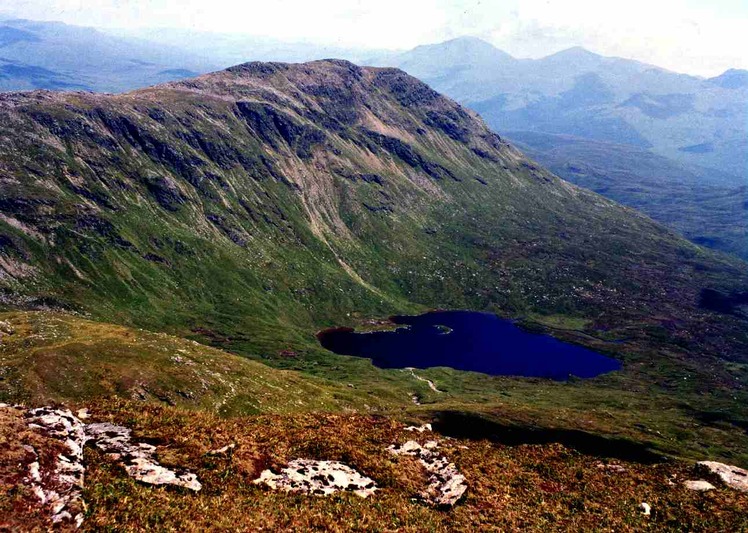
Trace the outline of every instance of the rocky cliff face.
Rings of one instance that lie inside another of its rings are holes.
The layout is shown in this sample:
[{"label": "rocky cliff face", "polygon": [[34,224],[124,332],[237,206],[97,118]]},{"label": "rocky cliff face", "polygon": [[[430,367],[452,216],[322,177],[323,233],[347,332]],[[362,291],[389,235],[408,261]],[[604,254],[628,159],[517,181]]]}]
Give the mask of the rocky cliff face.
[{"label": "rocky cliff face", "polygon": [[348,313],[383,314],[422,306],[491,309],[510,314],[555,314],[586,317],[603,329],[626,328],[649,345],[699,344],[701,353],[738,354],[745,339],[713,336],[713,328],[737,331],[742,323],[698,308],[699,294],[705,287],[731,293],[747,283],[744,263],[706,253],[633,211],[562,181],[532,162],[488,129],[477,116],[396,69],[361,68],[342,61],[322,61],[299,65],[251,63],[193,79],[114,96],[83,93],[11,93],[0,96],[0,282],[5,305],[66,307],[120,322],[202,334],[262,350],[300,337],[294,331],[345,319]]}]

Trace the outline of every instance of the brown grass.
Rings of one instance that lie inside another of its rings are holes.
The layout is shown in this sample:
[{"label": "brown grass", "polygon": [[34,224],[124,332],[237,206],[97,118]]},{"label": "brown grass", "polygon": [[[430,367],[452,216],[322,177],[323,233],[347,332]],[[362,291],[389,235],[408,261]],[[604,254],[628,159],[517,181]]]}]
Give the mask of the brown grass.
[{"label": "brown grass", "polygon": [[[582,454],[559,444],[505,446],[489,440],[448,439],[437,435],[408,433],[392,418],[355,415],[275,415],[221,419],[211,415],[133,402],[115,401],[92,407],[94,420],[112,420],[135,428],[135,437],[159,444],[159,460],[168,465],[188,467],[197,473],[204,487],[200,493],[144,486],[128,478],[119,466],[91,448],[86,451],[88,470],[84,497],[89,507],[83,530],[160,531],[324,530],[329,531],[416,531],[601,530],[630,531],[650,530],[739,531],[748,529],[748,495],[723,487],[708,493],[693,493],[682,487],[682,481],[694,477],[691,463],[670,461],[650,465],[615,460],[627,470],[618,474],[598,466],[611,460]],[[369,500],[346,494],[325,498],[275,493],[251,483],[263,468],[282,466],[295,457],[341,460],[376,480],[380,490]],[[389,444],[415,438],[422,442],[430,438],[440,438],[442,450],[466,476],[470,487],[464,500],[451,510],[433,509],[414,499],[425,481],[424,471],[413,459],[392,456],[385,450]],[[17,500],[7,478],[4,482],[2,510],[16,514]],[[235,442],[234,452],[215,457],[207,452]],[[7,417],[2,419],[4,436],[19,430]],[[652,516],[644,517],[637,507],[641,501],[652,505]],[[2,465],[15,461],[3,446]],[[34,524],[21,509],[19,523]]]},{"label": "brown grass", "polygon": [[27,485],[24,479],[29,474],[29,464],[37,460],[33,452],[26,450],[23,446],[32,446],[37,454],[44,483],[50,483],[49,475],[53,468],[58,454],[64,451],[62,443],[44,436],[35,431],[28,429],[21,410],[3,407],[0,411],[0,531],[42,531],[50,525],[44,518],[46,512],[40,509],[39,501]]}]

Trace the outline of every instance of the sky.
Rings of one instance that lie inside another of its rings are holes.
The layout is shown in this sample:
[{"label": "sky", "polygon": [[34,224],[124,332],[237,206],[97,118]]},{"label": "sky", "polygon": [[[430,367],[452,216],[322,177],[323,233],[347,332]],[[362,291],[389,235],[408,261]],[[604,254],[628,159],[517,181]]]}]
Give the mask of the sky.
[{"label": "sky", "polygon": [[516,57],[540,57],[574,46],[581,46],[600,54],[635,59],[680,72],[706,76],[717,75],[729,68],[748,68],[748,0],[628,0],[621,2],[578,0],[553,1],[545,0],[194,0],[0,0],[0,15],[38,20],[55,20],[72,24],[109,28],[128,28],[171,27],[196,30],[248,34],[296,42],[302,41],[357,48],[404,49],[466,35],[480,37]]}]

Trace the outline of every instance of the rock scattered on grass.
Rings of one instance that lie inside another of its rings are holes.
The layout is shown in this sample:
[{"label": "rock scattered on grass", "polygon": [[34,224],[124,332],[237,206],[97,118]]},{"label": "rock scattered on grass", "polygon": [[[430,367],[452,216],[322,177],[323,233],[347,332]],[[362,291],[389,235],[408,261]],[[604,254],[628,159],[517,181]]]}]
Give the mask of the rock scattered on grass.
[{"label": "rock scattered on grass", "polygon": [[684,486],[689,489],[695,491],[708,491],[717,488],[712,484],[707,481],[703,480],[688,480],[684,482]]},{"label": "rock scattered on grass", "polygon": [[213,456],[226,455],[231,452],[236,448],[236,443],[231,443],[219,449],[207,451],[207,455]]},{"label": "rock scattered on grass", "polygon": [[419,426],[409,426],[404,428],[405,431],[414,431],[420,433],[422,433],[426,431],[432,431],[432,425],[429,423]]},{"label": "rock scattered on grass", "polygon": [[423,500],[435,506],[445,506],[450,507],[456,504],[464,494],[467,489],[466,479],[448,459],[437,452],[438,446],[436,441],[428,441],[422,446],[417,442],[411,440],[400,446],[392,445],[388,449],[393,455],[406,455],[416,457],[429,474],[428,487],[419,494]]},{"label": "rock scattered on grass", "polygon": [[[72,524],[77,528],[83,523],[85,503],[82,498],[85,470],[83,462],[83,449],[88,441],[93,441],[96,446],[123,464],[128,475],[144,483],[156,485],[174,485],[197,491],[202,488],[194,473],[176,472],[160,465],[154,460],[156,447],[145,443],[131,443],[131,429],[107,423],[85,424],[69,410],[43,407],[25,410],[26,426],[62,443],[66,451],[58,455],[53,468],[46,472],[40,463],[38,451],[31,446],[25,446],[26,451],[34,457],[24,481],[44,507],[49,509],[50,516],[54,524]],[[78,412],[85,418],[89,415],[86,409]],[[9,407],[2,403],[1,408]]]},{"label": "rock scattered on grass", "polygon": [[626,468],[622,465],[614,463],[609,463],[609,464],[598,462],[596,465],[598,469],[613,473],[622,473],[626,472]]},{"label": "rock scattered on grass", "polygon": [[135,479],[144,483],[156,485],[171,485],[186,488],[198,492],[202,487],[195,474],[184,471],[178,472],[160,465],[155,459],[156,447],[146,443],[131,443],[131,429],[108,423],[93,423],[85,426],[86,435],[93,441],[97,447],[113,458],[121,462],[128,474]]},{"label": "rock scattered on grass", "polygon": [[277,475],[268,469],[262,472],[260,477],[253,482],[257,484],[264,484],[275,490],[320,495],[329,495],[343,491],[348,491],[364,498],[373,495],[377,488],[375,482],[345,464],[334,461],[321,461],[305,459],[295,459],[289,463],[287,468],[283,469]]},{"label": "rock scattered on grass", "polygon": [[15,331],[12,325],[7,321],[0,321],[0,338],[2,338],[2,334],[10,335],[14,334]]},{"label": "rock scattered on grass", "polygon": [[25,480],[42,505],[48,507],[53,524],[72,523],[78,528],[83,521],[83,505],[82,492],[85,469],[83,465],[83,450],[86,440],[83,423],[68,410],[45,408],[30,409],[26,414],[28,427],[38,429],[47,435],[63,442],[67,452],[59,454],[52,470],[48,472],[42,471],[38,458],[38,452],[30,445],[25,449],[34,455],[35,459],[29,466],[29,473]]},{"label": "rock scattered on grass", "polygon": [[639,508],[641,512],[644,516],[650,516],[651,514],[651,507],[648,503],[644,502],[640,503]]},{"label": "rock scattered on grass", "polygon": [[748,492],[748,471],[737,467],[714,461],[700,461],[696,466],[699,471],[719,477],[724,484],[734,489],[744,492]]}]

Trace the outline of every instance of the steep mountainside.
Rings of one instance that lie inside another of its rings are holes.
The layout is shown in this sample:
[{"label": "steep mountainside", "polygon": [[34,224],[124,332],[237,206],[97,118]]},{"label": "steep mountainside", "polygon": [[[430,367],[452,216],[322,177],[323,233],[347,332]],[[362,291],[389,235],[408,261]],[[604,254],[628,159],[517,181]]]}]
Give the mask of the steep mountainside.
[{"label": "steep mountainside", "polygon": [[640,210],[659,222],[670,226],[695,243],[724,251],[748,260],[748,186],[734,187],[707,184],[714,178],[715,172],[697,167],[682,165],[644,149],[632,146],[591,140],[570,136],[539,133],[538,132],[504,132],[522,151],[568,181]]},{"label": "steep mountainside", "polygon": [[[497,136],[474,114],[397,69],[361,68],[343,61],[322,61],[299,65],[250,63],[201,77],[119,95],[38,92],[1,95],[0,108],[0,299],[6,308],[45,308],[87,314],[89,318],[189,337],[282,368],[298,369],[355,390],[356,401],[331,391],[330,404],[383,405],[396,397],[412,407],[411,396],[455,410],[482,410],[495,417],[511,412],[538,423],[644,437],[671,453],[704,443],[745,460],[744,417],[736,408],[746,396],[748,337],[741,296],[748,288],[746,263],[704,250],[632,210],[555,177]],[[333,355],[318,347],[313,332],[328,325],[360,325],[369,319],[430,308],[488,309],[619,358],[625,370],[590,381],[555,384],[434,369],[425,372],[444,392],[435,392],[406,372],[374,368],[368,360]],[[90,350],[65,351],[64,359],[82,367],[98,365]],[[15,355],[3,371],[16,377],[29,374]],[[44,389],[75,393],[53,382],[63,377],[46,371]],[[693,424],[694,416],[710,419],[716,426]],[[653,413],[652,402],[664,407]]]}]

